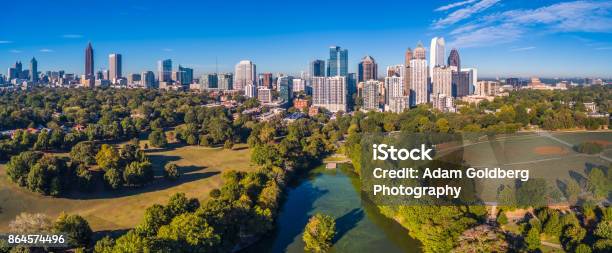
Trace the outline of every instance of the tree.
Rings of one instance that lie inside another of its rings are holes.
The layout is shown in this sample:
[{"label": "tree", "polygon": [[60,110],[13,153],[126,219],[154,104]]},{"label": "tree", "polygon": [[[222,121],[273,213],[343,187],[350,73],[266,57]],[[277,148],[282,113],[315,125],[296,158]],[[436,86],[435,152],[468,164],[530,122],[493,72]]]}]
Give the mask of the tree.
[{"label": "tree", "polygon": [[39,159],[43,157],[43,153],[41,152],[26,151],[12,157],[6,167],[6,172],[9,178],[19,186],[26,186],[27,182],[27,177],[30,170]]},{"label": "tree", "polygon": [[606,181],[607,179],[605,175],[601,169],[597,168],[592,168],[590,172],[588,174],[588,189],[593,193],[596,198],[602,198],[607,197],[609,189]]},{"label": "tree", "polygon": [[81,165],[77,168],[76,180],[77,178],[77,185],[78,189],[84,192],[88,192],[93,190],[95,185],[95,180],[94,182],[93,174],[85,166]]},{"label": "tree", "polygon": [[163,131],[159,129],[152,131],[149,135],[148,140],[152,147],[156,147],[161,148],[165,147],[167,144],[167,140],[165,135]]},{"label": "tree", "polygon": [[128,185],[135,186],[140,186],[153,180],[154,177],[150,162],[140,162],[136,161],[128,164],[123,172],[123,178],[124,182]]},{"label": "tree", "polygon": [[50,220],[45,214],[39,213],[34,214],[30,213],[20,213],[13,221],[9,223],[9,231],[15,233],[20,233],[24,234],[29,233],[33,233],[50,232],[51,228],[52,228],[52,224]]},{"label": "tree", "polygon": [[178,242],[179,247],[181,251],[194,252],[208,252],[221,241],[220,236],[214,232],[214,230],[206,221],[206,220],[193,213],[184,213],[174,218],[170,224],[161,227],[158,233],[158,237],[162,239],[166,239]]},{"label": "tree", "polygon": [[564,191],[566,198],[567,198],[569,203],[574,204],[578,199],[578,197],[582,191],[581,187],[580,186],[575,180],[571,179],[565,181],[565,191]]},{"label": "tree", "polygon": [[526,248],[530,251],[534,251],[538,249],[539,249],[541,243],[540,240],[540,231],[536,228],[530,228],[525,238],[525,240]]},{"label": "tree", "polygon": [[94,252],[97,253],[113,253],[113,249],[115,242],[111,237],[107,236],[106,236],[101,239],[97,241],[94,247]]},{"label": "tree", "polygon": [[96,163],[96,158],[94,154],[96,154],[96,150],[94,142],[88,141],[82,141],[73,146],[70,152],[70,156],[72,160],[80,162],[86,165],[91,165]]},{"label": "tree", "polygon": [[553,211],[550,215],[546,221],[544,225],[544,231],[546,234],[558,237],[561,235],[562,230],[562,226],[560,223],[559,216],[559,212],[555,211]]},{"label": "tree", "polygon": [[177,165],[173,163],[169,163],[164,166],[164,171],[163,175],[165,179],[170,180],[175,180],[179,178],[180,176],[180,174],[179,169]]},{"label": "tree", "polygon": [[123,183],[122,176],[119,170],[120,169],[113,168],[109,168],[104,174],[104,179],[106,183],[107,186],[111,189],[116,189],[120,188]]},{"label": "tree", "polygon": [[55,222],[53,226],[53,231],[56,233],[62,233],[67,235],[67,243],[74,246],[87,246],[91,240],[93,233],[88,223],[85,219],[78,215],[67,215],[66,213],[62,213]]},{"label": "tree", "polygon": [[98,165],[105,170],[107,170],[111,168],[115,168],[119,167],[120,156],[116,148],[108,144],[103,144],[97,154],[95,158]]},{"label": "tree", "polygon": [[498,215],[496,220],[498,224],[504,225],[508,223],[508,219],[506,215],[505,216],[505,212],[501,211],[500,211]]},{"label": "tree", "polygon": [[40,193],[44,195],[58,196],[69,186],[75,174],[70,174],[65,161],[52,155],[45,155],[36,163],[28,173],[27,182],[27,188],[32,191]]},{"label": "tree", "polygon": [[158,232],[158,231],[161,226],[169,224],[173,217],[169,213],[167,209],[163,206],[159,204],[154,204],[145,210],[144,218],[142,222],[136,229],[138,233],[144,235],[148,237],[155,236]]},{"label": "tree", "polygon": [[456,253],[471,252],[507,252],[509,248],[508,242],[506,242],[503,232],[494,227],[486,225],[481,225],[474,228],[469,229],[463,232],[458,241],[458,245],[450,252]]},{"label": "tree", "polygon": [[585,244],[581,244],[577,246],[575,250],[575,253],[591,253],[592,251],[590,247]]},{"label": "tree", "polygon": [[305,244],[305,251],[318,253],[321,252],[327,252],[331,248],[333,239],[336,234],[335,220],[330,216],[318,213],[309,219],[309,220],[304,230],[302,238]]},{"label": "tree", "polygon": [[184,193],[176,193],[170,197],[169,201],[167,205],[167,209],[170,215],[174,217],[184,213],[190,212],[194,212],[199,206],[199,202],[197,199],[193,198],[188,199]]}]

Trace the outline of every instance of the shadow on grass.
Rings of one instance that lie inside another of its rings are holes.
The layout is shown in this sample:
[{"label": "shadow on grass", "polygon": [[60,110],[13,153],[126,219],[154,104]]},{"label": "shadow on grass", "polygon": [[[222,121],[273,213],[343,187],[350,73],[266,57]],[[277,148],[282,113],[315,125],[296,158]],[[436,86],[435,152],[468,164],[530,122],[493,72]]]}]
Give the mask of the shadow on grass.
[{"label": "shadow on grass", "polygon": [[[209,172],[195,172],[185,173],[180,167],[180,169],[183,174],[177,179],[172,181],[166,180],[162,177],[158,177],[148,184],[140,187],[124,187],[114,190],[107,189],[103,190],[100,189],[96,191],[88,193],[84,193],[76,191],[73,191],[62,197],[72,199],[109,199],[130,196],[146,193],[159,191],[174,187],[183,184],[211,177],[221,173],[217,171]],[[188,166],[193,168],[189,168],[189,170],[196,170],[194,166]]]}]

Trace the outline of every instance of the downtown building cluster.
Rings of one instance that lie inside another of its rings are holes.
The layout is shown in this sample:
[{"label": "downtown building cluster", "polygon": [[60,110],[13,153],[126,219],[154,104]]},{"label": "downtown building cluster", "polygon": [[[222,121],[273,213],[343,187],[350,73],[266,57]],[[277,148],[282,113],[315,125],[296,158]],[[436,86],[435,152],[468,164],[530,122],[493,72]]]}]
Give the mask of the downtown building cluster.
[{"label": "downtown building cluster", "polygon": [[431,40],[429,53],[420,41],[414,49],[409,48],[405,51],[403,64],[387,66],[383,76],[379,76],[379,67],[374,57],[368,55],[362,58],[356,66],[356,73],[349,73],[348,50],[337,46],[329,47],[329,55],[326,60],[316,59],[309,63],[308,70],[297,77],[280,73],[275,75],[269,72],[258,73],[256,64],[249,60],[242,60],[235,65],[233,73],[208,73],[195,78],[193,69],[179,65],[175,70],[172,59],[158,60],[156,72],[148,70],[137,73],[123,74],[123,59],[121,53],[108,54],[108,69],[95,71],[94,50],[90,42],[84,50],[84,74],[80,76],[59,71],[38,72],[38,63],[35,58],[31,58],[29,70],[24,69],[22,63],[18,61],[8,69],[6,78],[0,75],[0,88],[27,88],[37,85],[46,85],[52,87],[92,87],[141,88],[190,91],[204,91],[234,94],[241,94],[249,98],[254,98],[263,104],[287,107],[293,106],[301,110],[309,108],[311,112],[324,109],[330,112],[347,112],[352,110],[401,112],[412,107],[429,103],[433,108],[446,112],[456,111],[455,102],[458,98],[467,102],[478,102],[484,100],[492,100],[494,96],[505,95],[505,91],[519,88],[542,89],[563,89],[569,84],[561,82],[555,86],[543,85],[536,77],[527,85],[517,78],[508,78],[503,82],[488,80],[479,81],[476,68],[462,68],[459,51],[453,48],[447,56],[444,38],[436,37]]}]

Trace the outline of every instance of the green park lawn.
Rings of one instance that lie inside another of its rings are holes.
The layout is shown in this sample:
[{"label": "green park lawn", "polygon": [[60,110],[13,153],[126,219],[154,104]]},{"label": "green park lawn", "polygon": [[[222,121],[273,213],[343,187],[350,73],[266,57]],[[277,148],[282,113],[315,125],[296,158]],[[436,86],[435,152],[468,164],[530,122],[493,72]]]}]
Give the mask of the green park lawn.
[{"label": "green park lawn", "polygon": [[[4,164],[0,164],[0,232],[6,232],[11,221],[21,212],[38,213],[43,213],[54,219],[62,212],[79,214],[86,218],[94,231],[106,231],[132,228],[140,222],[146,208],[156,203],[165,204],[170,196],[181,191],[189,197],[194,197],[203,200],[207,199],[209,191],[222,185],[221,172],[228,170],[240,170],[245,171],[254,170],[256,167],[250,163],[250,150],[244,145],[236,145],[233,150],[195,146],[178,146],[166,149],[151,150],[146,151],[153,165],[156,176],[155,181],[141,188],[133,189],[123,189],[112,192],[100,190],[92,193],[72,193],[66,197],[56,198],[40,195],[18,187],[7,178]],[[183,174],[177,181],[169,182],[161,178],[163,166],[169,162],[176,163]]]}]

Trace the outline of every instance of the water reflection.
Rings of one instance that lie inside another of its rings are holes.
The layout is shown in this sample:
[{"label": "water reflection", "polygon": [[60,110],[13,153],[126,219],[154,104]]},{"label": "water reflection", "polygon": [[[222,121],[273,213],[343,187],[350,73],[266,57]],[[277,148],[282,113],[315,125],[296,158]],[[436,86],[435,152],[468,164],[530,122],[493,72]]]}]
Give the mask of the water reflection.
[{"label": "water reflection", "polygon": [[280,212],[276,231],[268,238],[245,250],[245,252],[303,252],[304,244],[301,238],[304,227],[308,221],[309,217],[318,212],[327,214],[336,218],[337,233],[332,252],[383,252],[387,253],[400,252],[416,253],[421,252],[419,242],[409,237],[408,231],[395,222],[383,216],[378,212],[378,208],[367,201],[362,201],[360,197],[360,183],[358,178],[347,165],[334,170],[326,170],[322,165],[311,171],[308,177],[291,188]]}]

